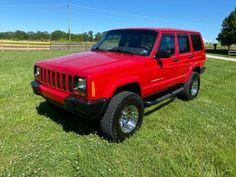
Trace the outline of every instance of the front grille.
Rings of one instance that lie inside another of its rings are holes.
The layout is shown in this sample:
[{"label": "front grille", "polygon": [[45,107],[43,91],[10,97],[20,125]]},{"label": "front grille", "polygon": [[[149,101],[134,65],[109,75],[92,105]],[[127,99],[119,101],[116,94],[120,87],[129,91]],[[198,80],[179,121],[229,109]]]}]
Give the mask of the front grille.
[{"label": "front grille", "polygon": [[74,76],[63,73],[49,70],[44,68],[40,68],[40,82],[41,82],[47,85],[69,93],[72,93],[73,91],[73,77]]}]

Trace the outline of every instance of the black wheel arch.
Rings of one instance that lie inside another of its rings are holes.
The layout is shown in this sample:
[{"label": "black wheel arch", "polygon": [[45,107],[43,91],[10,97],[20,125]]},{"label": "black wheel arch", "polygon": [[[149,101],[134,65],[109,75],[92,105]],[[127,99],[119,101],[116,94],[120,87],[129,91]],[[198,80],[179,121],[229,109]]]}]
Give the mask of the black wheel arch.
[{"label": "black wheel arch", "polygon": [[113,92],[113,96],[114,96],[119,93],[125,91],[127,91],[135,93],[140,96],[142,97],[142,93],[140,84],[137,82],[133,82],[131,83],[127,83],[129,84],[122,85],[115,89],[114,94]]}]

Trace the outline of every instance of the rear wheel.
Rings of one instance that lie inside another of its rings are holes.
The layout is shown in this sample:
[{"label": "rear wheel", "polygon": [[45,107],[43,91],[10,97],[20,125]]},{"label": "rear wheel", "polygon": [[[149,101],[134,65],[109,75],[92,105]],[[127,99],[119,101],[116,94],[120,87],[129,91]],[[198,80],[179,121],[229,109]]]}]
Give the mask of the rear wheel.
[{"label": "rear wheel", "polygon": [[126,91],[119,93],[112,98],[106,111],[103,117],[100,122],[100,125],[103,132],[107,137],[108,138],[114,141],[119,142],[124,140],[128,137],[135,133],[140,127],[142,123],[144,109],[143,102],[140,96],[134,93]]},{"label": "rear wheel", "polygon": [[184,89],[185,90],[181,93],[181,97],[185,100],[191,100],[197,97],[198,93],[199,93],[200,85],[200,77],[199,73],[195,72],[193,72],[190,77],[189,81],[186,84],[185,82]]}]

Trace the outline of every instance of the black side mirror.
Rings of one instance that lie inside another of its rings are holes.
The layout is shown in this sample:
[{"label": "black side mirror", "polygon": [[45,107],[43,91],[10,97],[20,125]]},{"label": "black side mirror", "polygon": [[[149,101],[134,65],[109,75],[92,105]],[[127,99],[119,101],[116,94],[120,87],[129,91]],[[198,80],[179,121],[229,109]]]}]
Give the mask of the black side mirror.
[{"label": "black side mirror", "polygon": [[172,54],[171,53],[170,51],[166,51],[162,50],[164,51],[161,50],[156,53],[156,58],[170,58]]}]

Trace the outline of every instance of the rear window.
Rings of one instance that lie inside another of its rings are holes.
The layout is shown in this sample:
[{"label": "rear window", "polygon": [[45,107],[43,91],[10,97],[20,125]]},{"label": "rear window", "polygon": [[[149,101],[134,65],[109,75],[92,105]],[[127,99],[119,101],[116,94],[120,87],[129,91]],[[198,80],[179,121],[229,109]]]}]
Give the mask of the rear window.
[{"label": "rear window", "polygon": [[189,53],[190,51],[190,46],[189,41],[188,34],[178,34],[178,38],[179,52],[180,54],[185,53]]},{"label": "rear window", "polygon": [[200,35],[191,34],[191,38],[193,45],[194,52],[195,51],[201,51],[203,49]]}]

